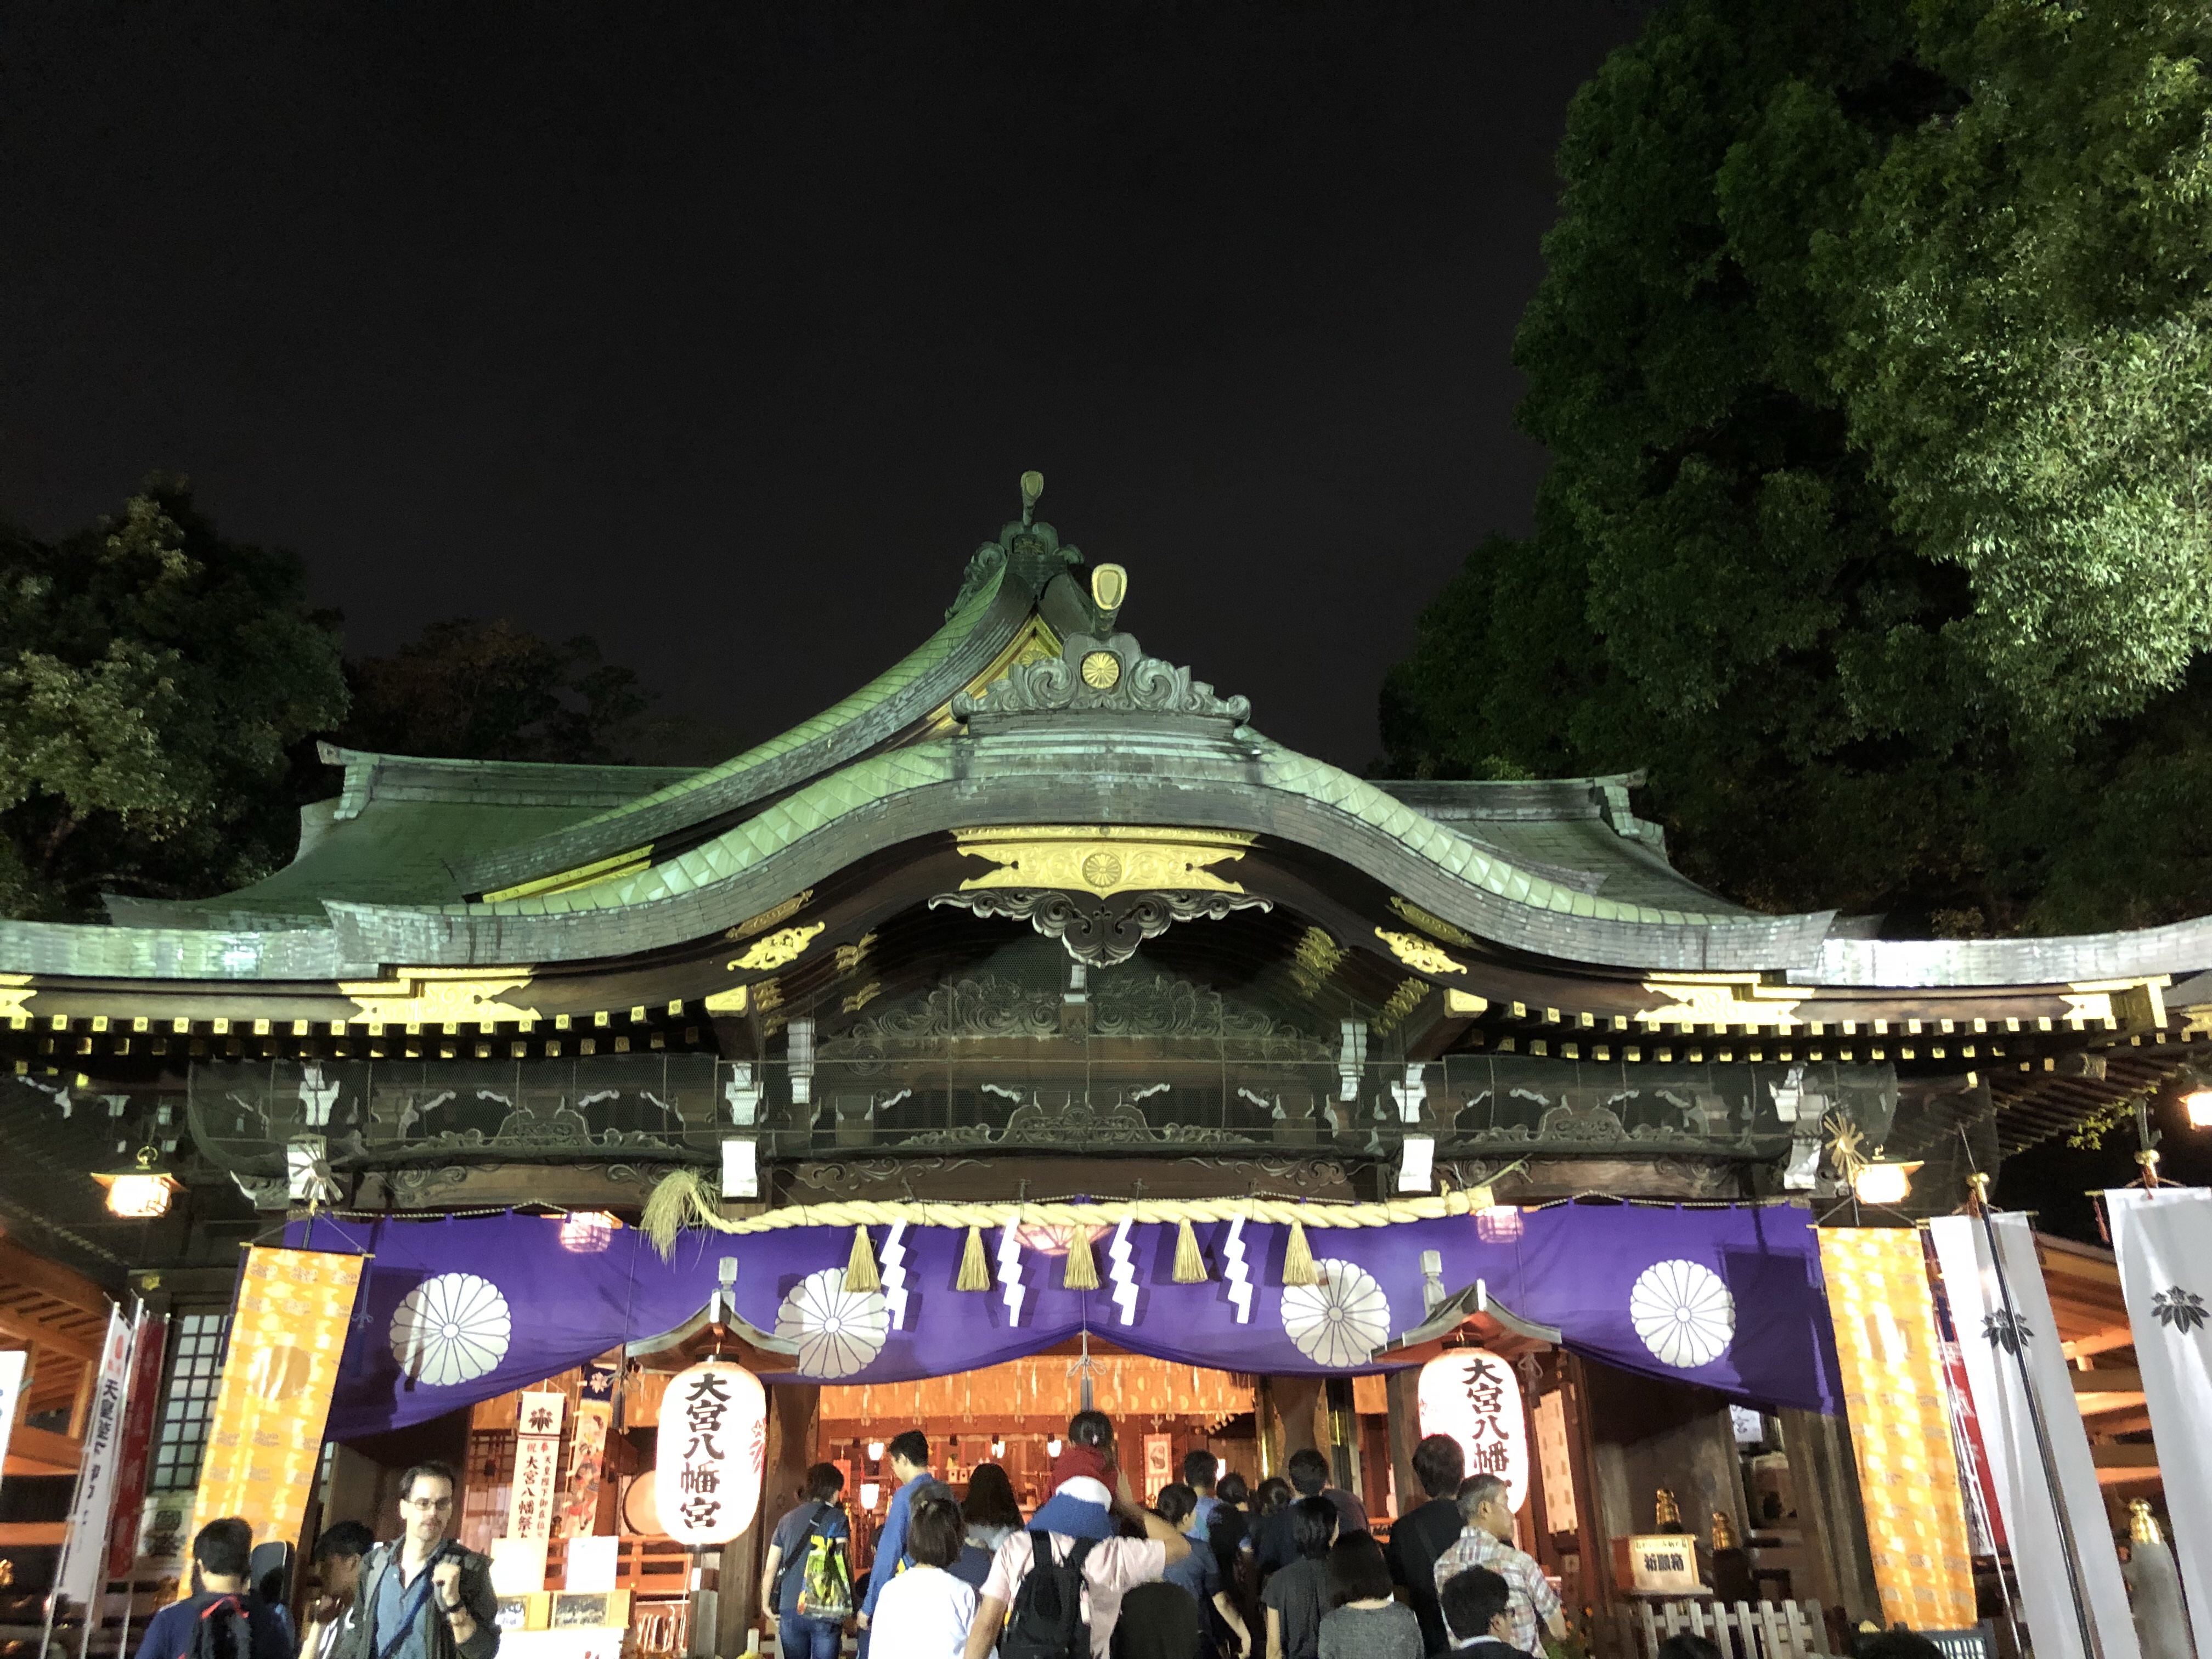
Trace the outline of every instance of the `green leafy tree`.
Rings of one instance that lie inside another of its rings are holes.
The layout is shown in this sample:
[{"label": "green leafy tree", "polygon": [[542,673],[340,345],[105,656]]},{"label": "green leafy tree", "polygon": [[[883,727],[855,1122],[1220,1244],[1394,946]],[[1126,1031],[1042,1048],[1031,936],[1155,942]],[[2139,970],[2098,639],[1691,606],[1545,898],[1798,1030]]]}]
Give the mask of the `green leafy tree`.
[{"label": "green leafy tree", "polygon": [[625,759],[644,734],[641,721],[653,700],[631,669],[605,662],[597,644],[586,635],[550,642],[503,620],[464,618],[435,623],[389,657],[350,659],[346,667],[353,694],[351,715],[337,739],[350,747],[416,756],[506,761],[605,762]]},{"label": "green leafy tree", "polygon": [[155,477],[114,518],[54,544],[0,529],[0,909],[18,918],[67,919],[97,914],[100,891],[197,897],[249,882],[289,859],[297,830],[284,789],[288,745],[343,717],[346,700],[333,618],[306,608],[301,569],[295,556],[224,540],[194,506],[185,480]]},{"label": "green leafy tree", "polygon": [[[2012,271],[1993,222],[2029,248],[2078,211],[2066,191],[2104,164],[2120,183],[2195,174],[2179,161],[2192,77],[2144,44],[2176,18],[2141,5],[2063,91],[2037,85],[2042,119],[2104,141],[2092,155],[2006,169],[2001,137],[1951,154],[2002,82],[2017,102],[2053,47],[2031,24],[2063,15],[2038,5],[1692,0],[1662,9],[1577,95],[1561,149],[1562,215],[1515,348],[1530,384],[1520,420],[1553,454],[1530,538],[1490,538],[1423,617],[1415,650],[1385,686],[1383,726],[1394,769],[1451,776],[1651,769],[1653,801],[1692,874],[1754,905],[1891,911],[1901,925],[1954,931],[2115,924],[2209,907],[2212,875],[2199,835],[2172,817],[2176,743],[2192,752],[2206,691],[2187,675],[2203,607],[2172,582],[2154,604],[2051,550],[2087,544],[2081,502],[2170,496],[2176,521],[2204,507],[2176,483],[2203,454],[2187,412],[2114,410],[2109,430],[2024,398],[2008,428],[1974,383],[1937,385],[1931,362],[2019,357],[2012,334],[1977,335],[1977,313],[1948,285],[1970,264]],[[2050,351],[2044,386],[2100,374],[2086,326]],[[2192,557],[2122,537],[2112,562],[2139,585]],[[2124,662],[2081,643],[2124,629],[2121,615],[2166,629]],[[1997,497],[2021,532],[2006,546],[1943,538],[1939,525],[1991,525]],[[2192,302],[2185,282],[2164,281],[2135,320],[2170,325]],[[2162,483],[2114,479],[2129,423],[2163,434],[2132,452]],[[2160,136],[2146,140],[2126,107],[2074,119],[2098,95],[2160,113]],[[1938,409],[1960,430],[1979,418],[1980,461],[1939,430]],[[2109,849],[2170,831],[2164,851],[2112,864]],[[1949,334],[1929,343],[1939,301]]]},{"label": "green leafy tree", "polygon": [[1974,615],[1960,631],[2027,718],[2070,732],[2112,714],[2132,714],[2182,682],[2192,658],[2212,642],[2212,15],[2203,5],[2121,0],[2080,9],[2021,0],[1943,1],[1923,9],[1920,52],[1968,94],[1954,118],[1913,131],[1866,175],[1847,236],[1829,241],[1815,258],[1841,330],[1832,363],[1846,398],[1851,430],[1923,556],[1954,562],[1972,579]]}]

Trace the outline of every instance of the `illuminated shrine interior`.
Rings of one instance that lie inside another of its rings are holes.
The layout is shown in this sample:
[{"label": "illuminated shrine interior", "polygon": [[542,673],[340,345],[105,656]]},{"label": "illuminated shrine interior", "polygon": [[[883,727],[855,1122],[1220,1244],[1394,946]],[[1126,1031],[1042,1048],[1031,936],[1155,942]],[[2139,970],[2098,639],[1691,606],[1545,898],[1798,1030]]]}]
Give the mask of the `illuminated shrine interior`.
[{"label": "illuminated shrine interior", "polygon": [[[1652,1532],[1685,1534],[1705,1577],[1747,1595],[1789,1598],[1820,1571],[1797,1513],[1784,1419],[1796,1416],[1723,1403],[1708,1391],[1628,1374],[1522,1336],[1479,1315],[1407,1358],[1422,1362],[1395,1373],[1314,1380],[1304,1401],[1283,1397],[1291,1378],[1262,1378],[1153,1358],[1093,1334],[1005,1364],[910,1382],[820,1386],[799,1445],[770,1446],[757,1526],[769,1528],[799,1500],[799,1480],[811,1463],[829,1461],[844,1472],[856,1573],[865,1573],[895,1482],[884,1448],[900,1432],[919,1427],[929,1437],[933,1472],[964,1498],[975,1468],[993,1462],[1006,1469],[1025,1516],[1048,1495],[1049,1468],[1088,1378],[1091,1404],[1115,1419],[1121,1459],[1139,1501],[1151,1504],[1193,1449],[1207,1449],[1252,1486],[1283,1470],[1286,1445],[1314,1445],[1332,1458],[1333,1482],[1358,1494],[1381,1534],[1425,1495],[1404,1490],[1411,1472],[1393,1468],[1389,1418],[1393,1387],[1404,1387],[1408,1407],[1427,1360],[1480,1356],[1510,1377],[1510,1429],[1520,1443],[1513,1478],[1521,1540],[1570,1597],[1589,1593],[1588,1573],[1613,1574],[1615,1562],[1585,1560],[1590,1507],[1619,1504]],[[659,1631],[682,1607],[692,1554],[663,1532],[652,1497],[663,1394],[674,1371],[705,1352],[704,1340],[628,1364],[617,1431],[609,1440],[603,1529],[619,1538],[623,1585],[634,1586],[633,1632]],[[490,1552],[508,1513],[515,1457],[519,1390],[407,1432],[429,1449],[465,1425],[468,1462],[459,1536],[467,1547]],[[1545,1405],[1578,1394],[1578,1419],[1522,1405],[1522,1385],[1533,1380]],[[563,1588],[564,1540],[549,1547],[546,1588]],[[582,1373],[574,1370],[538,1386],[576,1399]],[[1506,1468],[1470,1449],[1470,1468]],[[372,1449],[388,1466],[400,1448]]]}]

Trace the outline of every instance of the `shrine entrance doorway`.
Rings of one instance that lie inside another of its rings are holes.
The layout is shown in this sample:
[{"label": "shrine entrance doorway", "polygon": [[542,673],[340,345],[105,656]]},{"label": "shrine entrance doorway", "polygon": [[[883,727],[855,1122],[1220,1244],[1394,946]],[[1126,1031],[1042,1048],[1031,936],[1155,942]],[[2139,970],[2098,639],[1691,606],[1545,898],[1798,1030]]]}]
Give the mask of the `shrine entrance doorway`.
[{"label": "shrine entrance doorway", "polygon": [[1180,1480],[1185,1454],[1206,1449],[1256,1486],[1261,1476],[1255,1421],[1255,1379],[1249,1376],[1164,1361],[1119,1349],[1093,1335],[1086,1351],[1079,1340],[1001,1364],[911,1382],[821,1387],[813,1457],[838,1466],[846,1474],[845,1502],[863,1561],[896,1486],[884,1448],[901,1431],[918,1428],[928,1435],[933,1470],[963,1500],[972,1471],[988,1462],[1005,1468],[1025,1517],[1049,1495],[1049,1471],[1071,1416],[1084,1406],[1086,1379],[1090,1405],[1114,1419],[1119,1454],[1138,1501],[1149,1505],[1168,1482]]}]

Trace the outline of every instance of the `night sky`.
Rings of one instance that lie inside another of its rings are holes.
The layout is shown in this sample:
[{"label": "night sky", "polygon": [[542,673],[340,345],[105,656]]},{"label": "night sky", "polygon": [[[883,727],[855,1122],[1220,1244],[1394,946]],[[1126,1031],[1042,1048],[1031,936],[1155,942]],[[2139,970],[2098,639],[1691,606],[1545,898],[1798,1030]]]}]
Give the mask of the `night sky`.
[{"label": "night sky", "polygon": [[1376,756],[1376,692],[1423,607],[1482,534],[1526,529],[1542,455],[1510,426],[1520,386],[1509,349],[1557,200],[1552,160],[1573,89],[1641,18],[1629,0],[1495,4],[736,5],[67,3],[10,7],[0,62],[0,513],[50,535],[112,510],[149,468],[184,470],[227,533],[296,549],[357,653],[386,651],[435,617],[503,615],[552,636],[587,630],[682,711],[757,739],[816,711],[895,659],[934,626],[972,550],[1017,510],[1020,471],[1047,474],[1044,514],[1090,556],[1130,567],[1129,629],[1254,708],[1270,735],[1357,769]]}]

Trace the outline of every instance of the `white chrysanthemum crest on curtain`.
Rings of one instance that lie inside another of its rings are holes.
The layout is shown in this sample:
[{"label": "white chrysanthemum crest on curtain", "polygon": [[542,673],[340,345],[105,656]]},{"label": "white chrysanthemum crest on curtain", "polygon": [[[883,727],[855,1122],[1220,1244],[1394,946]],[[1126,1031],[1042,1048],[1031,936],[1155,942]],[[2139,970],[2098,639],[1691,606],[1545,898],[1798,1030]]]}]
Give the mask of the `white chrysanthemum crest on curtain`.
[{"label": "white chrysanthemum crest on curtain", "polygon": [[1698,1262],[1677,1259],[1656,1263],[1639,1276],[1631,1291],[1629,1313],[1638,1335],[1650,1351],[1666,1365],[1689,1370],[1712,1363],[1729,1347],[1735,1330],[1735,1308],[1732,1294],[1718,1274]]},{"label": "white chrysanthemum crest on curtain", "polygon": [[1317,1283],[1284,1287],[1280,1309],[1285,1333],[1307,1357],[1321,1365],[1339,1369],[1365,1364],[1389,1337],[1389,1302],[1376,1280],[1360,1266],[1340,1259],[1320,1258],[1314,1262]]},{"label": "white chrysanthemum crest on curtain", "polygon": [[820,1270],[802,1279],[786,1297],[778,1312],[775,1334],[798,1344],[796,1370],[805,1376],[831,1380],[860,1371],[877,1357],[887,1341],[890,1310],[881,1291],[854,1291],[845,1289],[846,1270],[841,1267]]},{"label": "white chrysanthemum crest on curtain", "polygon": [[418,1382],[432,1386],[455,1386],[490,1372],[505,1357],[512,1337],[512,1316],[506,1297],[489,1280],[468,1273],[446,1273],[434,1276],[407,1294],[392,1316],[390,1347],[404,1371]]}]

